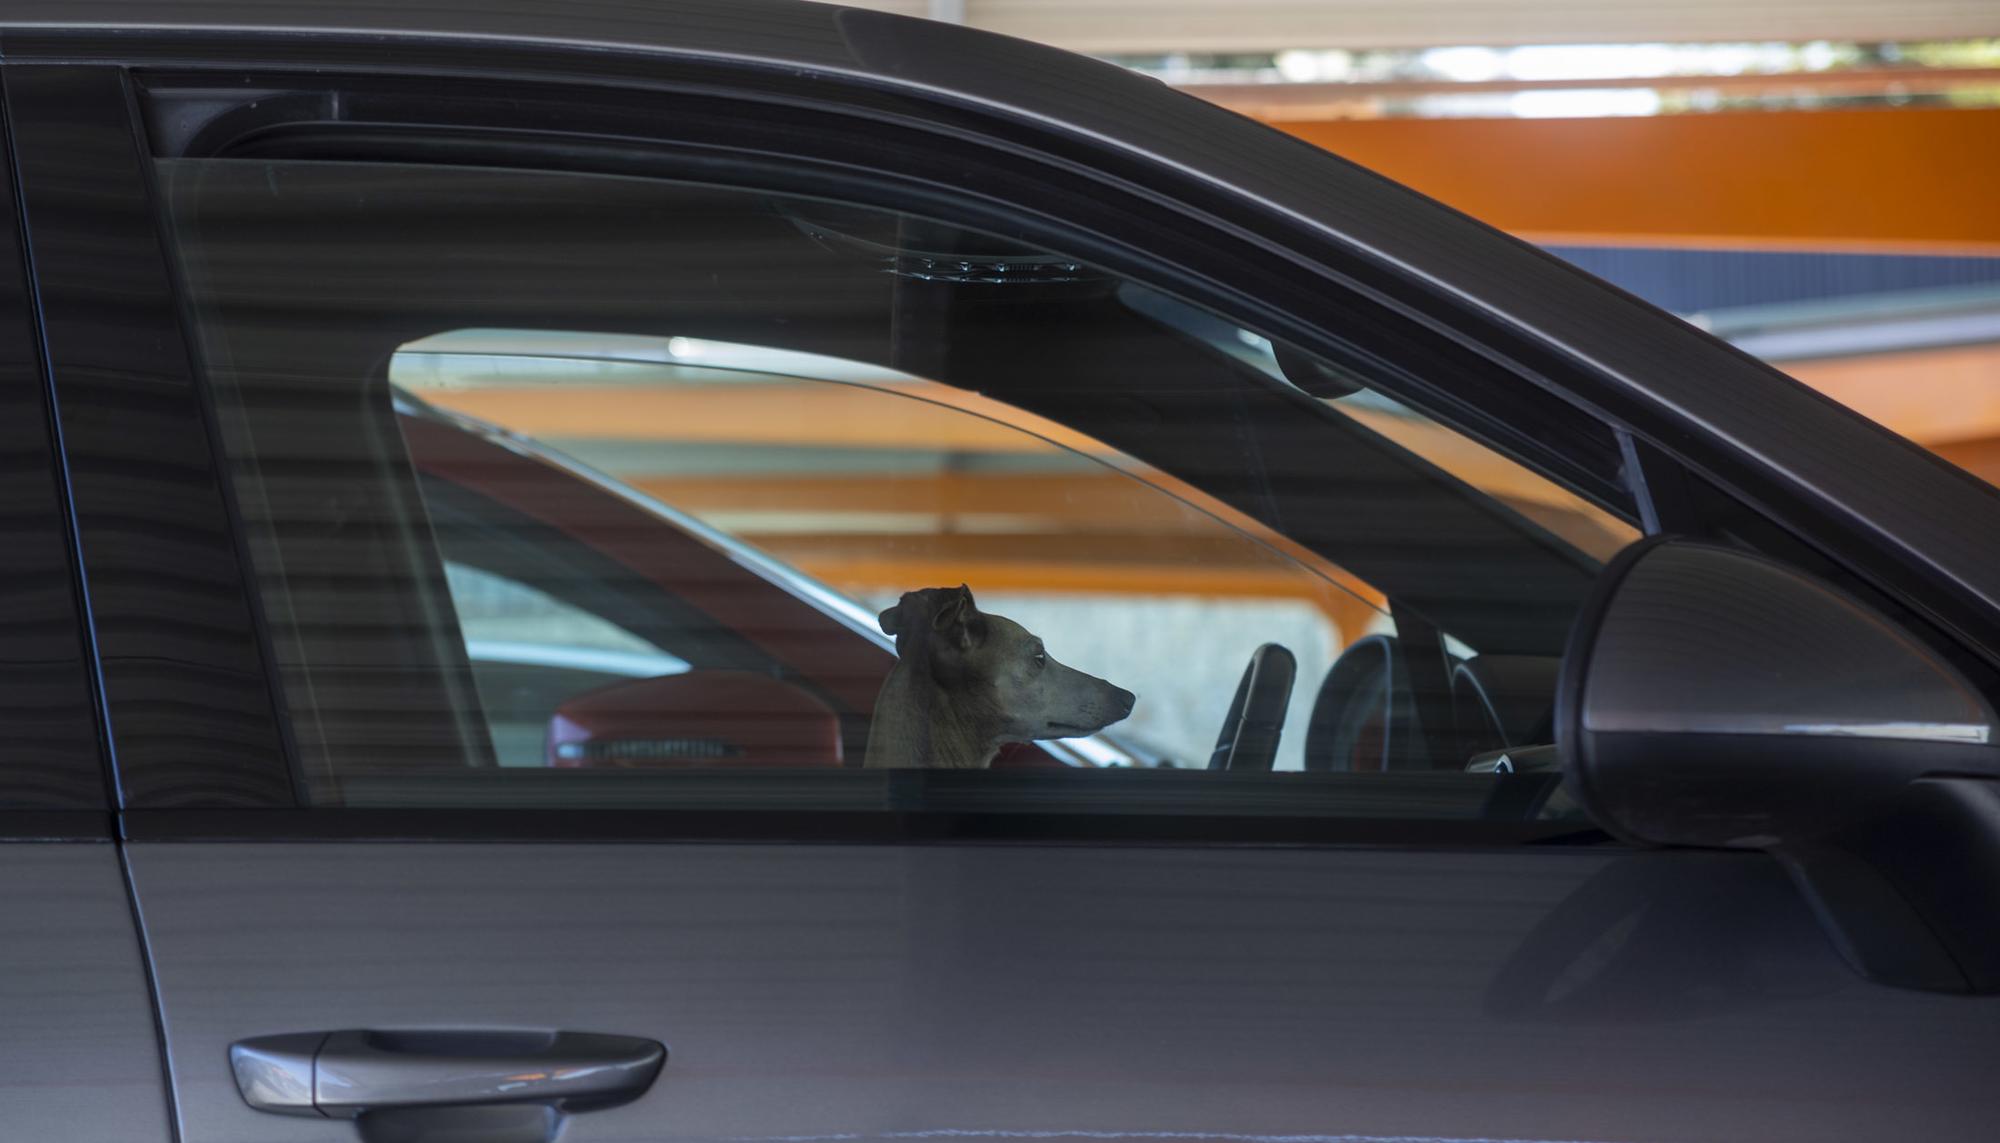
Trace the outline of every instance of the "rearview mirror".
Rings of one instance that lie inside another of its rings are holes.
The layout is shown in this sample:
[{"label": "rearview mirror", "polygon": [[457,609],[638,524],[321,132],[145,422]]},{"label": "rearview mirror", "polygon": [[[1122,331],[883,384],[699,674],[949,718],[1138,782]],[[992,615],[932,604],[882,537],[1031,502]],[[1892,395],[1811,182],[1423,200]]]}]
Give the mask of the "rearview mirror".
[{"label": "rearview mirror", "polygon": [[1785,861],[1851,963],[1873,979],[1916,988],[2000,992],[2000,760],[1994,708],[1955,668],[1897,624],[1851,596],[1759,555],[1683,540],[1656,538],[1631,546],[1607,567],[1572,630],[1558,689],[1556,733],[1567,786],[1600,827],[1638,844],[1763,849]]}]

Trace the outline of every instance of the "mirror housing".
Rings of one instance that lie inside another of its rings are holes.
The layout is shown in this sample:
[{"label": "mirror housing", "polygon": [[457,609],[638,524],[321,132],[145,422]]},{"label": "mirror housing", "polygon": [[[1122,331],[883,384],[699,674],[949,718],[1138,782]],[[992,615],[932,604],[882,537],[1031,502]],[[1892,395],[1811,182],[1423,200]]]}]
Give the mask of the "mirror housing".
[{"label": "mirror housing", "polygon": [[1980,772],[2000,778],[1994,709],[1953,667],[1895,625],[1851,597],[1761,556],[1705,544],[1668,540],[1635,543],[1608,566],[1573,628],[1558,687],[1557,734],[1575,793],[1606,830],[1627,840],[1652,844],[1763,848],[1822,835],[1864,815],[1924,774]]},{"label": "mirror housing", "polygon": [[1607,566],[1571,631],[1556,698],[1556,737],[1569,791],[1603,830],[1631,843],[1768,850],[1787,863],[1849,961],[1870,978],[1911,987],[1955,991],[2000,991],[2000,899],[2000,723],[1991,704],[1945,659],[1890,620],[1851,596],[1761,555],[1662,536],[1632,545]]}]

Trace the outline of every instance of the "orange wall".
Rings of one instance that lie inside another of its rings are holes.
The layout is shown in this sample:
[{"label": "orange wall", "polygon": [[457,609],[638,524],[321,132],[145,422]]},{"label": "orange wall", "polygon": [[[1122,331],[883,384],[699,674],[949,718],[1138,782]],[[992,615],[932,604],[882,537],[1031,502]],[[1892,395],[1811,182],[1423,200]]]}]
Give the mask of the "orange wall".
[{"label": "orange wall", "polygon": [[2000,254],[2000,109],[1896,109],[1726,112],[1586,119],[1355,119],[1274,124],[1500,227],[1535,240],[1598,243],[1973,251]]},{"label": "orange wall", "polygon": [[[1273,122],[1277,125],[1506,230],[1540,242],[2000,254],[2000,109],[1896,109],[1731,112],[1589,119],[1367,119]],[[1784,364],[1786,371],[1991,482],[2000,483],[2000,347],[1987,345]]]}]

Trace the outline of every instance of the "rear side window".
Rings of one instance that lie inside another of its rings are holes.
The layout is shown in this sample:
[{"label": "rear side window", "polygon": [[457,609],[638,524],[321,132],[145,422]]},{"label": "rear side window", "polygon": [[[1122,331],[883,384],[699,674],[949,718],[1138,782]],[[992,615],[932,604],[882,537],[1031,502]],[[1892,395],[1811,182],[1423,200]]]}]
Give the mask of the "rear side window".
[{"label": "rear side window", "polygon": [[1032,243],[906,215],[744,190],[589,175],[351,163],[168,160],[161,180],[293,729],[299,785],[322,805],[883,807],[894,776],[924,773],[973,807],[1174,813],[1480,816],[1501,774],[1545,767],[1553,675],[1570,619],[1598,565],[1637,534],[1623,516],[1391,398],[1350,366],[1306,357],[1218,314]]}]

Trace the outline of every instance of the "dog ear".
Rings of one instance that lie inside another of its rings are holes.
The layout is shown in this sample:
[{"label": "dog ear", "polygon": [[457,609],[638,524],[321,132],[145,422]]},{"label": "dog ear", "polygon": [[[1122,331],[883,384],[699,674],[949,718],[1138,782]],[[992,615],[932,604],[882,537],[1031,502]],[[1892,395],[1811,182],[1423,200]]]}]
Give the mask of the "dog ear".
[{"label": "dog ear", "polygon": [[961,650],[969,650],[984,638],[985,630],[984,618],[978,611],[968,586],[961,584],[956,590],[944,589],[944,598],[932,617],[933,629],[941,637]]},{"label": "dog ear", "polygon": [[[929,610],[933,597],[946,596],[940,607],[948,607],[959,595],[949,589],[927,589],[902,593],[896,604],[878,613],[878,624],[885,634],[896,637],[905,625],[903,614],[906,608],[914,608],[913,616]],[[964,597],[969,601],[969,591]],[[966,591],[961,584],[960,592]]]}]

